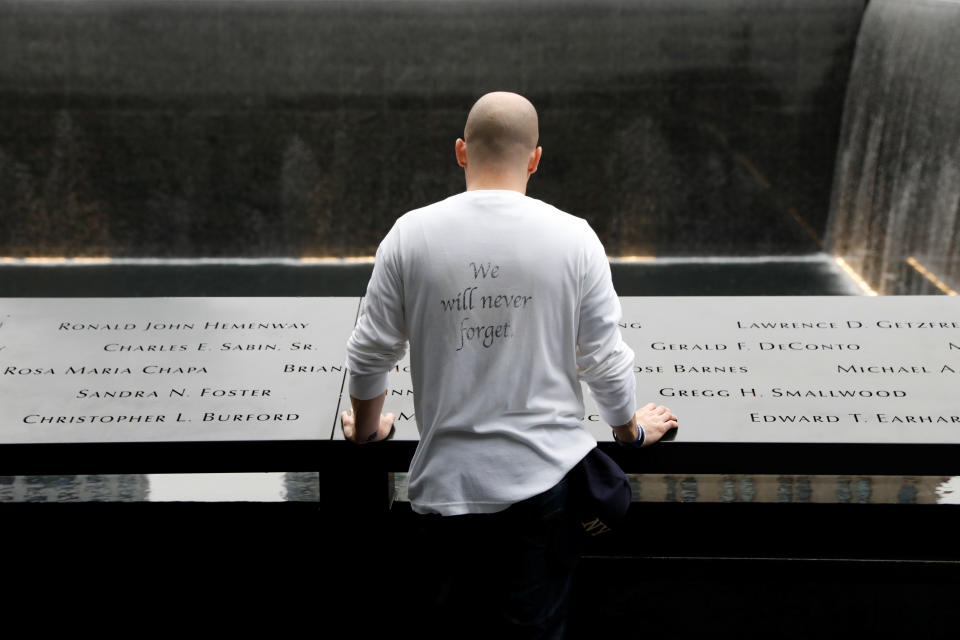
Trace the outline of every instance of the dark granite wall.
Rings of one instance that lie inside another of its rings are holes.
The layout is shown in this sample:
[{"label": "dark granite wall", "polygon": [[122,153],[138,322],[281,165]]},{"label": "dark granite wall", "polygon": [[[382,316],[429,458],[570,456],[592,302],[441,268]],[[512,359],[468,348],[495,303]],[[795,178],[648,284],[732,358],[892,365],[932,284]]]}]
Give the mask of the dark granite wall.
[{"label": "dark granite wall", "polygon": [[856,51],[846,102],[831,208],[828,241],[829,249],[845,258],[879,293],[940,293],[921,272],[925,271],[941,282],[940,291],[960,290],[960,3],[944,0],[874,0],[867,9]]},{"label": "dark granite wall", "polygon": [[612,254],[709,255],[795,254],[815,251],[825,223],[843,97],[863,5],[862,0],[697,0],[289,2],[0,1],[0,256],[61,255],[160,256],[281,256],[370,254],[393,220],[405,211],[462,190],[462,173],[453,161],[453,145],[471,103],[486,90],[514,90],[528,95],[540,109],[544,161],[528,193],[590,220]]}]

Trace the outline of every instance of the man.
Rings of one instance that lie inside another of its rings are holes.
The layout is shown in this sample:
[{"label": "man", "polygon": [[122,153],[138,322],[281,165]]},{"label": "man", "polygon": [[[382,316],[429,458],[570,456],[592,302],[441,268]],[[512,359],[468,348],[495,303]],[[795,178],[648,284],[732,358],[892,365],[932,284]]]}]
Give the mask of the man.
[{"label": "man", "polygon": [[525,195],[526,185],[541,160],[536,109],[527,99],[513,93],[497,92],[482,96],[469,111],[463,138],[456,141],[454,154],[465,173],[466,191],[398,218],[378,249],[362,315],[347,345],[352,410],[341,415],[345,437],[360,444],[388,437],[394,416],[382,415],[387,373],[403,355],[408,341],[420,441],[409,471],[409,498],[414,512],[444,516],[425,517],[428,531],[439,532],[431,544],[454,540],[447,563],[455,583],[461,563],[481,550],[488,551],[472,570],[498,567],[472,595],[490,596],[491,583],[503,582],[506,597],[490,598],[474,614],[473,621],[501,619],[524,637],[559,637],[562,627],[575,545],[571,542],[565,476],[597,444],[582,423],[583,409],[580,380],[587,382],[604,418],[622,444],[649,446],[678,423],[668,408],[649,404],[636,411],[633,351],[621,340],[618,324],[621,314],[604,249],[587,222]]}]

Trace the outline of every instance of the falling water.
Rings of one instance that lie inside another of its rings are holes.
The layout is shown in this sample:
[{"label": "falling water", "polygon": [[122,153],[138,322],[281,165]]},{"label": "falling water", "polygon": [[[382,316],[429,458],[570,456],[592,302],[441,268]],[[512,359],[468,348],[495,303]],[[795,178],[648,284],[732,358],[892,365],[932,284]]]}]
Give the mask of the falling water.
[{"label": "falling water", "polygon": [[881,294],[950,292],[960,287],[960,112],[960,3],[955,0],[872,0],[864,15],[848,87],[828,224],[827,247],[848,262]]}]

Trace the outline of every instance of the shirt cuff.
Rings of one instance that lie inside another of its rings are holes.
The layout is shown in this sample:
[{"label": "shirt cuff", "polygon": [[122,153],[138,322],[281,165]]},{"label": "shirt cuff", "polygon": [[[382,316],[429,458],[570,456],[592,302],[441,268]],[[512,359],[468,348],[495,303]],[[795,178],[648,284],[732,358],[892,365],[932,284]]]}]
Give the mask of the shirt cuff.
[{"label": "shirt cuff", "polygon": [[349,392],[350,396],[359,400],[366,400],[374,398],[384,393],[387,388],[387,372],[359,375],[351,372],[349,382]]},{"label": "shirt cuff", "polygon": [[624,425],[630,422],[636,410],[636,393],[630,393],[626,403],[618,407],[606,407],[600,406],[598,407],[601,418],[611,427]]}]

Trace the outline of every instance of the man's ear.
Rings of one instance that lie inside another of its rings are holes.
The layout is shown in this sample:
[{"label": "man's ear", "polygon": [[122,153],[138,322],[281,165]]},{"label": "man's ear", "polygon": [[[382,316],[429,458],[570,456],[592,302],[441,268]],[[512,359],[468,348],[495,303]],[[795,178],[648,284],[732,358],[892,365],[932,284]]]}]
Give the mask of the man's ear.
[{"label": "man's ear", "polygon": [[455,153],[458,165],[461,167],[466,167],[467,163],[467,150],[466,144],[464,140],[458,137],[455,144]]},{"label": "man's ear", "polygon": [[528,160],[527,170],[528,176],[531,175],[537,171],[542,154],[542,146],[537,146],[531,153]]}]

